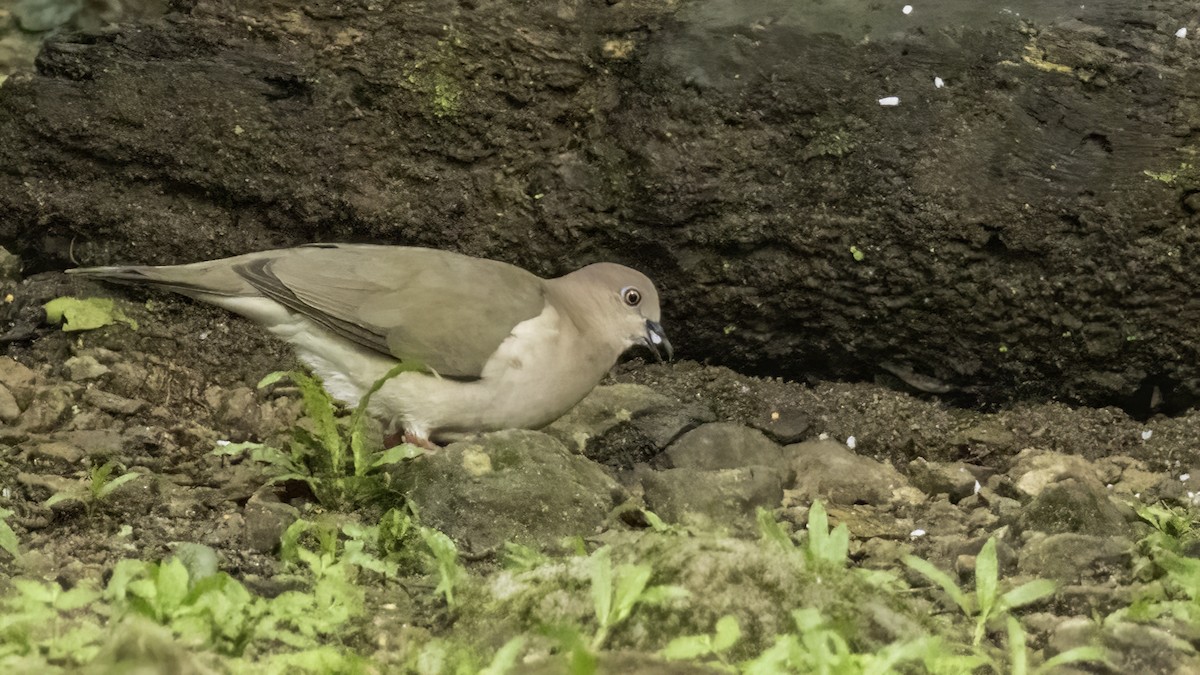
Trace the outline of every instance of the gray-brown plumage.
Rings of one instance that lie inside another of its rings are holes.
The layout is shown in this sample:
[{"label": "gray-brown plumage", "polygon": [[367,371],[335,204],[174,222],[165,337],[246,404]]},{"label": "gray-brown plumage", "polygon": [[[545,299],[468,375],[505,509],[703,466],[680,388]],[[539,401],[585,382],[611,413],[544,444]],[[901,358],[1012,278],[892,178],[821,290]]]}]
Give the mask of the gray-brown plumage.
[{"label": "gray-brown plumage", "polygon": [[389,432],[403,428],[411,441],[450,440],[470,433],[507,428],[538,428],[561,416],[589,392],[630,345],[643,344],[670,357],[672,350],[661,329],[658,295],[653,283],[640,272],[612,263],[597,263],[555,279],[546,280],[511,265],[433,249],[367,245],[320,244],[248,254],[219,260],[172,266],[121,266],[74,269],[72,273],[115,281],[155,285],[222,307],[256,321],[292,345],[335,397],[354,406],[370,386],[399,362],[418,362],[424,370],[399,374],[372,397],[369,412],[383,420]]}]

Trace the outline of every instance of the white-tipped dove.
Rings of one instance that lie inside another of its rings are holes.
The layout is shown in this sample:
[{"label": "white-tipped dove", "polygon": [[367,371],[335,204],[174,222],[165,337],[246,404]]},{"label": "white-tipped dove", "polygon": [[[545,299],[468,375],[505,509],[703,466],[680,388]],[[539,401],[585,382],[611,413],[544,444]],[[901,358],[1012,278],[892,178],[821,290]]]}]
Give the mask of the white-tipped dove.
[{"label": "white-tipped dove", "polygon": [[510,264],[432,249],[373,245],[316,244],[177,266],[120,266],[73,269],[71,273],[168,289],[245,316],[293,345],[334,397],[354,406],[373,384],[401,361],[421,364],[422,370],[398,374],[370,399],[369,412],[383,421],[386,432],[423,445],[449,441],[476,432],[513,428],[539,428],[557,419],[588,394],[629,346],[644,344],[661,360],[660,351],[670,358],[673,351],[661,328],[659,298],[653,283],[640,272],[614,263],[597,263],[548,281]]}]

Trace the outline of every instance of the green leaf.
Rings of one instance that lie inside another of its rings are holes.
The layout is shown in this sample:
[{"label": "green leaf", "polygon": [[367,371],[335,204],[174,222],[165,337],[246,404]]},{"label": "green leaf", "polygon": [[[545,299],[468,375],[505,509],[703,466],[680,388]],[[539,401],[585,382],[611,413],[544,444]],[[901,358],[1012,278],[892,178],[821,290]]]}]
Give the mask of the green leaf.
[{"label": "green leaf", "polygon": [[140,473],[132,471],[123,474],[113,479],[102,484],[95,494],[98,499],[102,499],[108,496],[121,486],[139,477]]},{"label": "green leaf", "polygon": [[1006,623],[1008,639],[1009,659],[1009,675],[1027,675],[1028,671],[1026,640],[1026,635],[1024,630],[1017,619],[1011,615],[1006,617]]},{"label": "green leaf", "polygon": [[388,449],[378,455],[374,461],[370,464],[369,468],[374,469],[382,466],[395,464],[402,461],[414,459],[425,454],[424,450],[418,446],[407,443],[403,443]]},{"label": "green leaf", "polygon": [[0,509],[0,549],[5,551],[14,558],[20,558],[18,537],[4,519],[11,515],[11,512],[6,512],[4,509]]},{"label": "green leaf", "polygon": [[513,542],[504,542],[505,551],[503,563],[507,569],[527,570],[532,569],[547,562],[548,558],[540,552],[530,547]]},{"label": "green leaf", "polygon": [[827,562],[839,566],[845,566],[848,560],[849,540],[849,532],[846,524],[839,524],[831,533],[825,543],[825,548],[816,551],[817,557]]},{"label": "green leaf", "polygon": [[160,611],[167,616],[173,615],[183,603],[184,598],[188,595],[189,585],[188,571],[182,561],[177,558],[172,558],[159,564],[157,573],[156,584]]},{"label": "green leaf", "polygon": [[120,561],[114,566],[113,571],[105,590],[105,596],[109,599],[119,603],[126,602],[129,591],[128,587],[130,583],[143,577],[149,569],[149,563],[139,560],[125,559]]},{"label": "green leaf", "polygon": [[715,651],[712,644],[712,639],[707,635],[692,635],[674,638],[659,654],[666,660],[689,660],[710,654]]},{"label": "green leaf", "polygon": [[1039,579],[1028,582],[1009,591],[1002,595],[999,602],[999,608],[1006,610],[1021,607],[1038,601],[1054,594],[1057,585],[1051,580]]},{"label": "green leaf", "polygon": [[758,506],[756,517],[761,536],[764,541],[774,542],[786,551],[791,551],[795,549],[796,545],[774,516],[770,510]]},{"label": "green leaf", "polygon": [[990,537],[980,551],[976,558],[975,569],[975,575],[976,597],[980,614],[984,617],[990,617],[998,595],[998,588],[999,570],[995,537]]},{"label": "green leaf", "polygon": [[24,598],[37,603],[48,605],[52,605],[57,597],[61,592],[61,587],[57,584],[52,582],[44,584],[33,580],[19,578],[11,579],[12,585],[16,588]]},{"label": "green leaf", "polygon": [[829,532],[828,517],[824,507],[820,500],[815,500],[812,505],[808,515],[808,521],[806,526],[809,536],[807,547],[810,559],[823,557],[820,552],[825,551],[828,545]]},{"label": "green leaf", "polygon": [[510,672],[516,667],[518,658],[527,641],[526,636],[518,635],[508,641],[497,651],[489,665],[478,673],[481,675],[505,675]]},{"label": "green leaf", "polygon": [[276,383],[285,378],[290,378],[293,371],[275,371],[268,374],[261,379],[255,387],[259,389],[263,389]]},{"label": "green leaf", "polygon": [[724,615],[717,622],[714,636],[712,642],[712,651],[719,653],[729,650],[741,637],[741,630],[738,620],[733,615]]},{"label": "green leaf", "polygon": [[94,330],[120,321],[125,323],[133,329],[137,330],[137,323],[125,315],[115,304],[113,300],[108,298],[92,298],[80,299],[72,297],[60,297],[43,305],[49,323],[62,324],[62,331],[71,331]]},{"label": "green leaf", "polygon": [[300,389],[306,414],[312,422],[316,433],[316,438],[329,458],[333,474],[339,476],[343,473],[344,449],[334,415],[334,402],[317,378],[295,370],[290,376]]},{"label": "green leaf", "polygon": [[101,593],[93,588],[83,585],[79,585],[72,589],[61,593],[57,596],[54,602],[55,608],[61,611],[72,611],[87,606],[101,597]]},{"label": "green leaf", "polygon": [[924,559],[909,555],[903,559],[904,564],[925,577],[939,586],[966,615],[972,616],[974,611],[970,597],[960,589],[952,577]]},{"label": "green leaf", "polygon": [[618,568],[616,576],[616,590],[613,607],[614,615],[610,624],[614,625],[623,621],[630,615],[634,607],[639,601],[652,575],[652,570],[649,565],[623,565]]},{"label": "green leaf", "polygon": [[443,533],[433,528],[423,527],[419,531],[426,544],[432,552],[436,561],[439,578],[439,584],[434,591],[444,595],[448,606],[454,607],[454,588],[463,572],[457,562],[457,548],[451,539]]},{"label": "green leaf", "polygon": [[70,500],[83,501],[83,493],[77,489],[71,489],[60,492],[53,495],[47,499],[42,504],[46,507],[51,507],[59,503]]},{"label": "green leaf", "polygon": [[1039,674],[1046,673],[1053,673],[1058,667],[1069,664],[1087,662],[1106,662],[1107,654],[1103,648],[1094,646],[1080,646],[1062,652],[1048,659],[1037,668],[1035,672]]},{"label": "green leaf", "polygon": [[613,613],[613,574],[610,549],[607,545],[599,548],[589,557],[589,568],[591,584],[591,592],[594,610],[597,620],[602,627],[608,625]]},{"label": "green leaf", "polygon": [[641,594],[637,602],[649,605],[661,605],[669,601],[679,600],[683,600],[691,597],[691,593],[685,588],[675,585],[656,585],[645,589]]}]

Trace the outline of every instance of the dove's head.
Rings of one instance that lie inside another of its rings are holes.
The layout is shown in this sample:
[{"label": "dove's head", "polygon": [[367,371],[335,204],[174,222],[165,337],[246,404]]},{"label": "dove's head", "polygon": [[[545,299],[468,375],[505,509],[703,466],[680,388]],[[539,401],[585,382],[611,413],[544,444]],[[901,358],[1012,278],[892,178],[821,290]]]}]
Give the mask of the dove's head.
[{"label": "dove's head", "polygon": [[673,355],[673,349],[659,322],[661,315],[658,292],[649,278],[636,270],[614,263],[594,263],[556,280],[568,283],[576,300],[589,305],[589,324],[609,338],[622,341],[623,347],[646,345],[658,360],[662,362],[664,354],[668,361]]}]

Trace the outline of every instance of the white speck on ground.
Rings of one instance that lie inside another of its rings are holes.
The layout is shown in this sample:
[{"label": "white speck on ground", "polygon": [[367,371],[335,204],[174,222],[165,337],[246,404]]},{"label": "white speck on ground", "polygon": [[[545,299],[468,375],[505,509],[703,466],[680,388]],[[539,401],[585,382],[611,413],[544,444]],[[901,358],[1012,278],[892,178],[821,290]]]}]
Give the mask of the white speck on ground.
[{"label": "white speck on ground", "polygon": [[1188,31],[1187,27],[1180,27],[1175,33],[1175,37],[1182,39],[1187,37]]},{"label": "white speck on ground", "polygon": [[851,449],[855,449],[857,442],[855,436],[849,436],[846,440],[847,447]]},{"label": "white speck on ground", "polygon": [[1143,430],[1141,433],[1141,437],[1143,441],[1150,440],[1153,434],[1153,430]]},{"label": "white speck on ground", "polygon": [[902,12],[906,15],[911,14],[914,8],[910,5],[906,5],[902,8]]},{"label": "white speck on ground", "polygon": [[916,539],[926,535],[926,530],[918,528],[913,530],[910,534],[910,539]]},{"label": "white speck on ground", "polygon": [[934,77],[934,84],[935,88],[942,88],[946,85],[943,79],[939,77]]},{"label": "white speck on ground", "polygon": [[899,97],[893,96],[881,98],[878,102],[882,106],[895,106],[899,105],[900,101]]}]

